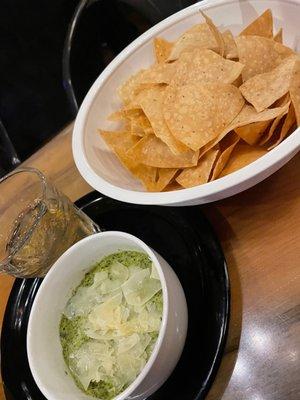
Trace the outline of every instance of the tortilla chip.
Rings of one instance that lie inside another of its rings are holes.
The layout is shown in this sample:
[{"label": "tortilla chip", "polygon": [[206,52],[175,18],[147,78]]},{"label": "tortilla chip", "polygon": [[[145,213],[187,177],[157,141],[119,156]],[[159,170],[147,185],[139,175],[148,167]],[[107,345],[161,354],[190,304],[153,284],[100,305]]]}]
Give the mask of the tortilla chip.
[{"label": "tortilla chip", "polygon": [[242,74],[244,82],[256,75],[268,72],[277,66],[286,58],[294,53],[291,49],[271,39],[258,36],[240,36],[236,38],[237,48],[240,62],[245,65]]},{"label": "tortilla chip", "polygon": [[223,38],[225,43],[225,57],[228,59],[237,59],[238,57],[238,53],[236,43],[232,34],[230,30],[226,30],[226,31],[222,33]]},{"label": "tortilla chip", "polygon": [[139,71],[128,79],[118,90],[119,97],[121,98],[125,105],[132,103],[132,107],[136,108],[137,106],[134,100],[136,96],[140,91],[151,87],[155,84],[165,84],[170,83],[175,72],[175,66],[172,64],[155,64],[151,66],[147,69],[143,69]]},{"label": "tortilla chip", "polygon": [[168,146],[154,135],[148,135],[143,137],[140,141],[127,152],[127,156],[131,159],[136,160],[136,162],[145,164],[145,165],[162,168],[183,168],[197,165],[198,157],[199,152],[194,152],[190,150],[184,153],[177,155],[171,152]]},{"label": "tortilla chip", "polygon": [[296,117],[294,108],[292,103],[286,116],[280,132],[278,137],[272,145],[268,147],[268,150],[270,150],[274,148],[282,142],[287,136],[296,121]]},{"label": "tortilla chip", "polygon": [[283,31],[281,27],[278,32],[274,35],[273,40],[277,42],[282,44],[283,42]]},{"label": "tortilla chip", "polygon": [[130,109],[124,108],[119,111],[113,112],[108,118],[108,120],[113,121],[120,121],[125,122],[126,130],[123,126],[121,131],[129,131],[132,135],[143,136],[148,133],[153,133],[152,128],[142,109],[138,106],[140,108],[134,109]]},{"label": "tortilla chip", "polygon": [[156,182],[157,168],[140,164],[132,157],[128,156],[127,151],[139,141],[139,139],[127,132],[122,132],[100,131],[101,135],[104,139],[108,145],[115,153],[123,165],[136,177],[142,182],[145,188],[149,191],[159,191],[159,189],[162,185],[162,182],[158,183]]},{"label": "tortilla chip", "polygon": [[288,105],[281,107],[270,109],[265,110],[259,113],[251,106],[246,104],[241,111],[229,125],[215,138],[210,142],[200,149],[200,156],[204,154],[222,140],[230,131],[235,130],[240,127],[253,123],[265,121],[269,121],[275,118],[284,112],[284,110],[288,108]]},{"label": "tortilla chip", "polygon": [[131,103],[130,102],[128,106],[124,107],[120,110],[112,113],[108,116],[108,120],[113,121],[120,121],[129,119],[134,118],[139,116],[144,113],[139,105],[136,106]]},{"label": "tortilla chip", "polygon": [[262,145],[269,141],[272,137],[274,135],[275,131],[280,124],[282,125],[283,123],[283,118],[288,112],[291,103],[289,94],[287,94],[287,95],[280,99],[280,103],[278,100],[278,104],[282,104],[282,112],[276,117],[272,123],[268,132],[267,131],[259,144]]},{"label": "tortilla chip", "polygon": [[[141,75],[139,84],[168,84],[171,82],[176,70],[176,68],[175,64],[171,63],[164,63],[160,64],[155,64],[149,68]],[[148,88],[146,87],[144,86],[144,88]]]},{"label": "tortilla chip", "polygon": [[196,48],[201,48],[205,49],[218,50],[218,44],[208,25],[205,23],[199,24],[193,27],[180,36],[178,40],[176,40],[172,48],[170,56],[168,57],[168,61],[176,60],[184,52],[193,50]]},{"label": "tortilla chip", "polygon": [[133,118],[131,118],[130,122],[130,126],[131,134],[143,137],[147,134],[153,133],[153,130],[149,121],[147,117],[143,114]]},{"label": "tortilla chip", "polygon": [[287,93],[280,98],[275,101],[271,106],[270,108],[274,108],[281,107],[289,103],[291,100],[289,92]]},{"label": "tortilla chip", "polygon": [[133,135],[141,137],[145,136],[145,132],[143,128],[141,126],[136,119],[134,119],[130,121],[130,131],[131,135]]},{"label": "tortilla chip", "polygon": [[174,154],[179,154],[187,151],[188,149],[184,144],[179,141],[174,137],[164,119],[163,112],[163,105],[165,94],[165,89],[161,87],[153,87],[153,88],[144,92],[139,96],[137,100],[141,106],[144,112],[149,120],[154,132],[154,134],[166,144]]},{"label": "tortilla chip", "polygon": [[141,140],[136,136],[131,135],[129,132],[124,132],[100,131],[101,136],[102,136],[108,145],[115,153],[123,165],[135,176],[140,179],[147,190],[151,191],[155,190],[159,191],[159,189],[163,184],[162,180],[159,184],[156,180],[157,172],[157,168],[149,166],[143,165],[138,161],[129,155],[128,156],[128,151]]},{"label": "tortilla chip", "polygon": [[273,20],[272,13],[270,9],[267,9],[267,10],[245,28],[240,34],[241,35],[254,35],[261,36],[269,38],[273,38]]},{"label": "tortilla chip", "polygon": [[178,184],[175,180],[171,181],[163,190],[165,192],[170,191],[181,190],[184,188]]},{"label": "tortilla chip", "polygon": [[156,60],[159,63],[164,63],[168,58],[171,52],[172,46],[173,48],[173,43],[169,42],[166,40],[162,38],[155,38],[154,41],[154,48]]},{"label": "tortilla chip", "polygon": [[269,141],[273,136],[276,132],[276,131],[281,130],[281,126],[283,125],[283,118],[285,114],[287,114],[287,111],[286,113],[281,115],[275,118],[275,119],[272,123],[268,131],[266,132],[265,133],[262,139],[259,143],[261,145],[263,145]]},{"label": "tortilla chip", "polygon": [[120,121],[128,118],[126,116],[123,111],[124,110],[119,110],[114,112],[113,112],[106,118],[110,121]]},{"label": "tortilla chip", "polygon": [[135,167],[138,163],[127,155],[127,151],[132,147],[138,143],[139,139],[137,136],[133,136],[130,132],[122,131],[108,131],[100,130],[100,134],[103,138],[109,147],[115,152],[117,156],[120,160],[123,165],[130,170]]},{"label": "tortilla chip", "polygon": [[206,84],[200,83],[196,83],[185,85],[178,87],[170,86],[166,88],[166,94],[164,104],[164,117],[169,128],[175,137],[193,150],[197,150],[218,136],[240,111],[244,105],[244,101],[239,91],[235,86],[228,84],[214,82]]},{"label": "tortilla chip", "polygon": [[118,91],[119,96],[124,103],[124,104],[128,104],[132,101],[136,94],[136,90],[140,84],[141,80],[142,77],[145,72],[146,71],[142,69],[133,75],[121,85]]},{"label": "tortilla chip", "polygon": [[141,181],[146,189],[146,190],[151,191],[156,191],[157,173],[157,168],[146,166],[147,165],[138,164],[130,170],[131,173]]},{"label": "tortilla chip", "polygon": [[265,110],[259,114],[267,116],[272,116],[272,118],[268,120],[251,123],[251,124],[236,128],[235,131],[240,137],[242,139],[249,144],[253,145],[258,143],[262,139],[265,132],[268,127],[271,123],[271,119],[275,120],[278,116],[282,117],[288,110],[290,99],[289,94],[286,94],[275,102],[273,105],[277,109],[276,113]]},{"label": "tortilla chip", "polygon": [[223,57],[225,53],[225,42],[223,37],[221,33],[213,22],[211,18],[208,17],[205,13],[200,10],[200,12],[204,18],[212,33],[218,45],[218,53]]},{"label": "tortilla chip", "polygon": [[211,50],[207,49],[193,49],[195,50],[182,54],[176,62],[176,72],[171,83],[173,85],[181,85],[200,82],[208,83],[209,82],[215,82],[219,81],[225,83],[233,83],[240,75],[244,66],[241,63],[225,59]]},{"label": "tortilla chip", "polygon": [[258,112],[262,111],[273,104],[278,99],[287,93],[289,89],[296,58],[294,55],[285,60],[277,67],[272,71],[262,74],[253,77],[247,81],[239,88],[246,100],[253,105]]},{"label": "tortilla chip", "polygon": [[213,169],[211,180],[218,178],[218,177],[224,168],[227,163],[234,148],[236,146],[240,139],[238,135],[233,132],[231,132],[221,140],[219,145],[220,151],[219,157],[218,157]]},{"label": "tortilla chip", "polygon": [[[206,22],[201,22],[203,23],[193,25],[180,36],[180,37],[184,35],[185,34],[196,33],[200,33],[202,34],[204,39],[207,40],[215,37],[214,36],[211,32],[211,30]],[[217,43],[214,38],[214,40],[215,50],[217,50]]]},{"label": "tortilla chip", "polygon": [[219,148],[214,148],[209,151],[204,157],[200,159],[197,166],[192,168],[187,168],[182,171],[178,176],[176,180],[181,186],[187,188],[203,184],[208,182],[214,164],[217,157],[219,153]]},{"label": "tortilla chip", "polygon": [[267,153],[267,152],[264,148],[251,146],[245,143],[239,142],[235,147],[231,154],[231,156],[222,172],[221,171],[220,177],[230,174],[248,165],[253,162]]},{"label": "tortilla chip", "polygon": [[232,82],[232,86],[233,85],[237,87],[240,87],[243,83],[242,76],[240,75],[236,80]]},{"label": "tortilla chip", "polygon": [[155,192],[160,192],[166,188],[170,183],[178,170],[179,169],[169,168],[157,168],[156,179],[156,180],[150,187],[150,191]]},{"label": "tortilla chip", "polygon": [[259,142],[262,137],[263,134],[267,128],[270,124],[270,121],[261,121],[253,123],[240,127],[234,129],[240,138],[250,145],[254,145]]},{"label": "tortilla chip", "polygon": [[300,125],[300,60],[298,59],[295,64],[293,69],[292,76],[289,88],[290,95],[295,111],[296,118],[298,128]]}]

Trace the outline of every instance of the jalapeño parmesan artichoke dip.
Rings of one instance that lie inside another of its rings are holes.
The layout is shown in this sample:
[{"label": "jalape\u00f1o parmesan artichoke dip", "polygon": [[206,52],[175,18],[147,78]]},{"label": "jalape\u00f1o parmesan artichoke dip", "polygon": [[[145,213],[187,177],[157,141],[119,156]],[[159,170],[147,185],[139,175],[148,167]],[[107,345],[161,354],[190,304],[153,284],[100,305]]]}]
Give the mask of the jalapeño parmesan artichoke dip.
[{"label": "jalape\u00f1o parmesan artichoke dip", "polygon": [[149,358],[156,342],[161,324],[163,305],[161,285],[157,271],[147,254],[135,251],[122,251],[110,255],[104,258],[91,269],[74,291],[65,308],[60,323],[60,337],[65,361],[71,374],[79,388],[87,394],[105,400],[111,399],[126,389],[135,379],[139,374]]}]

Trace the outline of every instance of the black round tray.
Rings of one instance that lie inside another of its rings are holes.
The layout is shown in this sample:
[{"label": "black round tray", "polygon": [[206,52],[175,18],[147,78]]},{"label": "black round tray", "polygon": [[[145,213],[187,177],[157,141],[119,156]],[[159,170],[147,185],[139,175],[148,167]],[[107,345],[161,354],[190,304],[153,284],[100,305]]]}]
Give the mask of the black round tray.
[{"label": "black round tray", "polygon": [[[181,281],[187,300],[189,316],[188,335],[182,356],[172,375],[156,393],[148,398],[152,400],[199,400],[204,398],[210,387],[217,371],[223,353],[228,325],[230,293],[226,263],[220,246],[208,222],[198,206],[185,208],[145,206],[131,205],[112,200],[94,191],[78,201],[77,205],[105,230],[117,230],[131,233],[139,237],[164,257],[173,268]],[[26,350],[26,339],[28,319],[33,302],[42,279],[16,279],[9,298],[4,318],[1,337],[1,371],[7,400],[40,400],[44,398],[34,381],[29,368]]]}]

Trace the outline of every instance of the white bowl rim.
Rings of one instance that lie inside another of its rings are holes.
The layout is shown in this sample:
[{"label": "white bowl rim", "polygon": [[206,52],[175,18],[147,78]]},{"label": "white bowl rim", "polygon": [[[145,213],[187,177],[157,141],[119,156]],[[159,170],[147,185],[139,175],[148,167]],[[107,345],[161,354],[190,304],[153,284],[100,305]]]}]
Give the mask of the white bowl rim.
[{"label": "white bowl rim", "polygon": [[[300,128],[298,128],[287,138],[276,147],[263,156],[246,166],[228,175],[211,182],[201,185],[177,191],[161,192],[145,192],[126,189],[116,186],[108,182],[95,173],[88,161],[84,146],[84,139],[83,135],[90,108],[99,89],[119,65],[127,59],[135,50],[143,45],[147,41],[157,35],[166,28],[189,16],[195,14],[199,9],[203,10],[215,8],[221,5],[226,4],[238,3],[240,0],[204,0],[200,3],[194,4],[176,13],[165,19],[151,28],[136,39],[123,50],[102,72],[91,87],[84,100],[80,108],[75,121],[72,140],[72,145],[74,160],[79,172],[88,183],[97,190],[100,190],[103,194],[120,201],[131,203],[148,205],[153,204],[160,205],[181,203],[211,196],[225,190],[228,190],[261,174],[270,167],[286,157],[295,149],[300,150]],[[285,0],[287,3],[294,4],[299,6],[299,0]]]},{"label": "white bowl rim", "polygon": [[64,252],[54,264],[45,277],[39,288],[32,307],[29,318],[27,332],[27,352],[30,369],[36,383],[47,399],[54,400],[53,395],[44,387],[43,383],[39,377],[39,374],[35,366],[35,356],[32,356],[32,344],[34,340],[30,328],[35,318],[38,318],[38,310],[40,299],[47,284],[48,280],[53,278],[53,277],[59,270],[64,262],[74,250],[85,245],[89,241],[97,240],[104,236],[114,238],[119,237],[128,239],[139,246],[151,259],[157,269],[162,287],[163,299],[163,315],[158,337],[153,350],[147,362],[135,380],[122,392],[112,400],[125,400],[140,384],[149,372],[155,361],[159,353],[166,332],[169,308],[168,290],[165,277],[159,261],[154,252],[145,242],[131,234],[119,231],[104,231],[88,236],[76,243]]}]

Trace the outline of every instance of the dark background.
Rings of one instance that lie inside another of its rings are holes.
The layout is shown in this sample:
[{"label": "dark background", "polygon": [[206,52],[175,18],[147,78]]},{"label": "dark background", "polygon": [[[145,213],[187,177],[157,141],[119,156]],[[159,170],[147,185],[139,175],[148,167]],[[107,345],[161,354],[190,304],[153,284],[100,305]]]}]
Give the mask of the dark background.
[{"label": "dark background", "polygon": [[[0,118],[20,160],[27,158],[76,116],[76,112],[68,99],[62,73],[62,60],[64,44],[69,25],[75,10],[80,1],[76,0],[0,0]],[[89,2],[78,20],[72,44],[70,62],[71,77],[76,97],[80,104],[89,87],[106,65],[129,43],[147,29],[169,15],[195,2],[191,0],[100,0]]]}]

